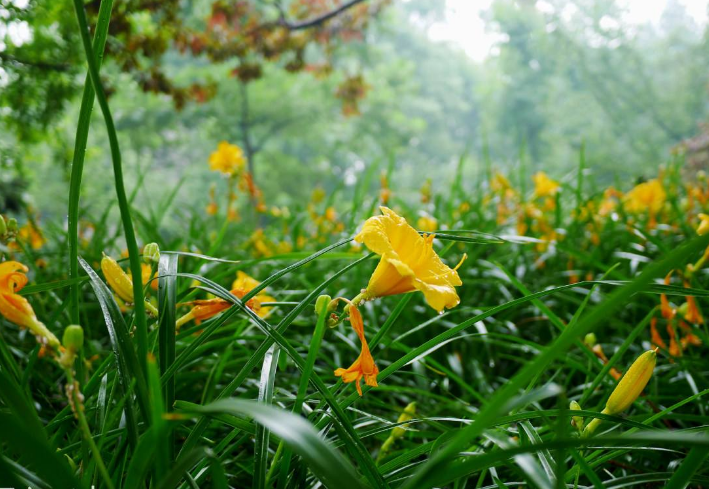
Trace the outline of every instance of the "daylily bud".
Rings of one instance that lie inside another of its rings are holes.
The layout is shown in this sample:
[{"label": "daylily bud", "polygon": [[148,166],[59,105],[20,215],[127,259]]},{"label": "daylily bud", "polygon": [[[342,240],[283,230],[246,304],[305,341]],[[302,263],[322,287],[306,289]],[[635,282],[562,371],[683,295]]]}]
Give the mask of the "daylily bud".
[{"label": "daylily bud", "polygon": [[682,305],[681,304],[677,310],[677,312],[683,317],[687,315],[688,309],[688,303],[686,302],[685,301]]},{"label": "daylily bud", "polygon": [[[408,404],[397,420],[397,423],[401,423],[413,419],[416,413],[416,402],[411,402],[413,403]],[[395,439],[401,438],[405,435],[406,429],[405,430],[406,425],[401,425],[393,428],[390,436]]]},{"label": "daylily bud", "polygon": [[158,263],[160,258],[160,251],[159,247],[157,243],[152,242],[145,245],[143,249],[143,261],[147,264]]},{"label": "daylily bud", "polygon": [[328,295],[322,295],[317,298],[315,306],[315,310],[318,315],[322,314],[323,309],[328,308],[329,310],[329,305],[332,300],[330,296]]},{"label": "daylily bud", "polygon": [[63,335],[62,343],[65,348],[74,352],[78,352],[82,349],[84,340],[84,333],[82,327],[77,325],[70,325],[65,328]]},{"label": "daylily bud", "polygon": [[128,303],[133,303],[133,284],[131,279],[114,259],[106,255],[103,256],[101,263],[101,268],[105,278],[109,285],[120,299]]},{"label": "daylily bud", "polygon": [[62,342],[63,350],[57,361],[64,369],[69,370],[73,369],[77,353],[80,351],[83,346],[84,336],[83,329],[77,325],[69,325],[64,331]]},{"label": "daylily bud", "polygon": [[[649,381],[655,366],[657,357],[656,350],[649,350],[638,357],[622,378],[614,390],[607,402],[602,414],[613,415],[618,414],[626,410],[640,395]],[[586,427],[583,432],[584,437],[590,436],[601,423],[601,419],[595,417]]]},{"label": "daylily bud", "polygon": [[16,219],[14,218],[9,218],[7,221],[7,231],[11,233],[16,233],[18,230],[18,224]]},{"label": "daylily bud", "polygon": [[[584,425],[584,421],[583,417],[577,416],[572,416],[572,425],[576,427],[579,431],[583,430]],[[582,410],[580,404],[576,401],[571,401],[570,406],[569,405],[570,410]]]},{"label": "daylily bud", "polygon": [[617,414],[622,412],[628,408],[638,397],[642,392],[649,381],[655,367],[657,356],[655,350],[649,350],[638,357],[625,374],[614,390],[606,404],[606,408],[607,414]]},{"label": "daylily bud", "polygon": [[7,230],[7,226],[3,217],[0,214],[0,236],[4,236],[6,234]]},{"label": "daylily bud", "polygon": [[597,341],[596,335],[593,333],[589,333],[584,337],[584,342],[587,346],[591,348],[596,345]]}]

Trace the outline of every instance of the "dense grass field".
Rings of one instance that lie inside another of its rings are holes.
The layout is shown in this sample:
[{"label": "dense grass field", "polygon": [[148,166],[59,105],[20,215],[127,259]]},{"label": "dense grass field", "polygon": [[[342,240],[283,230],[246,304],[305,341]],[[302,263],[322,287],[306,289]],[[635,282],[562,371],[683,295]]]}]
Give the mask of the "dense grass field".
[{"label": "dense grass field", "polygon": [[[709,293],[705,290],[709,184],[703,175],[683,180],[679,161],[664,167],[656,178],[627,188],[601,188],[586,177],[582,153],[578,171],[556,180],[544,174],[506,176],[493,170],[438,188],[426,180],[418,195],[396,190],[394,165],[380,175],[373,164],[351,192],[343,187],[316,188],[309,203],[289,209],[272,207],[247,175],[239,147],[224,143],[205,159],[230,190],[225,196],[215,191],[207,209],[180,209],[177,192],[148,210],[135,208],[116,180],[123,227],[112,221],[110,209],[90,216],[81,209],[76,178],[72,187],[69,229],[31,213],[5,217],[0,272],[0,395],[1,485],[15,487],[387,487],[706,487],[709,483],[707,420],[709,381],[705,354],[709,336],[701,310]],[[166,230],[162,224],[167,213],[179,213],[183,228]]]}]

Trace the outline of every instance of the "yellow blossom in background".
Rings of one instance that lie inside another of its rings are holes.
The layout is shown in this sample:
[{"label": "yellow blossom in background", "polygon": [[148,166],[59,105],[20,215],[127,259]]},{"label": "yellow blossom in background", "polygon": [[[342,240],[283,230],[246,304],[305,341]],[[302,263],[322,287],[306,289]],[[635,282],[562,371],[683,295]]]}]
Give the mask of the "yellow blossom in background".
[{"label": "yellow blossom in background", "polygon": [[699,216],[700,222],[697,228],[697,234],[701,236],[706,234],[709,233],[709,215],[701,213],[697,215]]},{"label": "yellow blossom in background", "polygon": [[28,280],[25,274],[28,270],[26,266],[15,261],[0,262],[0,314],[9,321],[23,328],[28,328],[35,336],[38,342],[57,350],[61,344],[54,334],[48,330],[46,326],[37,319],[33,309],[26,299],[17,293],[27,284]]},{"label": "yellow blossom in background", "polygon": [[456,270],[444,264],[433,249],[433,235],[422,236],[402,218],[389,208],[381,207],[383,215],[372,217],[365,222],[361,231],[354,239],[382,257],[369,282],[365,295],[367,299],[410,292],[418,290],[423,293],[427,303],[437,311],[454,307],[459,304],[460,300],[454,287],[463,285]]},{"label": "yellow blossom in background", "polygon": [[210,170],[220,172],[230,176],[241,172],[246,163],[246,159],[241,148],[222,140],[218,145],[217,150],[212,153],[209,158]]},{"label": "yellow blossom in background", "polygon": [[507,190],[511,189],[511,183],[503,174],[499,172],[495,172],[490,182],[490,188],[495,192],[501,193]]},{"label": "yellow blossom in background", "polygon": [[383,205],[388,205],[389,200],[391,196],[391,191],[389,187],[388,178],[385,172],[380,177],[381,190],[380,191],[380,200]]},{"label": "yellow blossom in background", "polygon": [[[242,271],[237,271],[237,278],[232,284],[232,293],[241,299],[255,288],[260,285],[260,282]],[[269,295],[262,289],[251,301],[247,305],[261,317],[266,317],[269,313],[271,309],[270,307],[261,307],[261,304],[268,302],[274,302],[277,300]],[[256,302],[258,302],[258,309],[256,309]]]},{"label": "yellow blossom in background", "polygon": [[206,208],[206,213],[211,216],[218,214],[218,206],[215,200],[215,186],[213,183],[210,187],[209,193],[210,201]]},{"label": "yellow blossom in background", "polygon": [[653,179],[636,186],[624,196],[623,201],[624,207],[628,212],[635,213],[649,212],[654,214],[660,211],[664,205],[666,198],[666,193],[661,183],[658,179]]},{"label": "yellow blossom in background", "polygon": [[552,197],[556,195],[560,187],[560,184],[554,180],[548,177],[544,172],[540,171],[533,176],[533,180],[535,185],[535,189],[534,193],[535,197]]},{"label": "yellow blossom in background", "polygon": [[429,177],[424,183],[420,189],[421,197],[420,201],[425,204],[431,202],[432,192],[432,182]]},{"label": "yellow blossom in background", "polygon": [[325,199],[326,195],[325,191],[322,187],[318,186],[312,191],[311,195],[311,199],[310,199],[312,203],[317,204],[321,202]]},{"label": "yellow blossom in background", "polygon": [[430,233],[434,231],[438,228],[438,223],[436,219],[430,216],[425,215],[420,217],[417,221],[417,227],[419,231]]},{"label": "yellow blossom in background", "polygon": [[331,222],[335,222],[337,218],[337,214],[335,208],[331,206],[326,209],[325,214],[324,216],[327,221]]},{"label": "yellow blossom in background", "polygon": [[18,234],[18,239],[29,244],[30,244],[31,248],[36,250],[41,248],[46,242],[46,240],[38,227],[32,222],[28,222],[28,223],[20,228]]},{"label": "yellow blossom in background", "polygon": [[[221,298],[214,298],[212,299],[191,301],[180,305],[189,305],[193,306],[190,312],[179,318],[176,324],[177,328],[192,320],[196,320],[197,324],[213,317],[232,306],[232,302]],[[241,300],[248,293],[261,283],[242,271],[238,271],[236,280],[232,284],[232,288],[231,293]],[[275,302],[276,299],[262,291],[249,300],[245,305],[260,317],[265,318],[270,313],[271,307],[262,307],[261,303],[270,302]]]},{"label": "yellow blossom in background", "polygon": [[342,377],[343,382],[348,383],[355,382],[356,388],[359,395],[362,396],[361,379],[364,377],[366,384],[373,387],[378,386],[377,381],[377,376],[379,372],[369,349],[364,333],[364,327],[362,317],[356,305],[350,303],[349,313],[350,323],[360,339],[361,345],[361,350],[360,354],[353,364],[348,369],[339,368],[334,372],[335,376]]}]

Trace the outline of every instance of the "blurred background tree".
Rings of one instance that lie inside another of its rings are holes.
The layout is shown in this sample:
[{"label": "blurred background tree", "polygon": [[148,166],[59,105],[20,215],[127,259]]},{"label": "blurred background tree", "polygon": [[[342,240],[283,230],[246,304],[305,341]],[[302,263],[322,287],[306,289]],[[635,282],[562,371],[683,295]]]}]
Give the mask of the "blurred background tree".
[{"label": "blurred background tree", "polygon": [[[461,155],[468,155],[462,175],[468,181],[481,177],[487,165],[512,168],[523,159],[527,176],[540,167],[560,177],[576,168],[580,145],[585,142],[588,165],[605,182],[653,174],[657,165],[669,158],[671,149],[700,133],[699,123],[709,119],[709,30],[706,23],[695,20],[679,0],[668,0],[659,22],[629,23],[623,5],[614,0],[532,1],[494,0],[483,13],[484,27],[496,41],[485,58],[472,60],[456,43],[435,40],[430,32],[446,22],[450,0],[348,1],[326,0],[210,2],[169,2],[134,1],[116,4],[103,72],[118,125],[131,184],[144,176],[145,188],[137,197],[138,206],[161,200],[178,184],[183,206],[205,206],[213,176],[205,162],[219,141],[226,140],[244,147],[269,206],[302,203],[315,185],[353,187],[367,171],[375,177],[394,160],[396,180],[389,182],[395,195],[412,201],[428,175],[435,185],[453,176]],[[0,91],[1,118],[0,157],[14,164],[3,167],[27,180],[38,207],[49,212],[63,207],[81,86],[85,73],[72,12],[68,2],[1,0]],[[90,133],[84,203],[102,210],[110,202],[109,155],[100,119]],[[91,1],[86,10],[95,15],[99,2]],[[369,178],[373,191],[379,180]]]}]

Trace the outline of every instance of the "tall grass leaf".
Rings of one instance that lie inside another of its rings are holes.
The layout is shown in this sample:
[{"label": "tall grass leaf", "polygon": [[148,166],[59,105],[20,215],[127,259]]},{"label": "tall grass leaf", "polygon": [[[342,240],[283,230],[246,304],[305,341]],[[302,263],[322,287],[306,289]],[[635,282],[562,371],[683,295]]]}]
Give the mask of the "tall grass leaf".
[{"label": "tall grass leaf", "polygon": [[[138,362],[128,328],[111,292],[86,261],[79,257],[80,264],[89,277],[91,285],[98,300],[103,314],[103,318],[107,328],[124,394],[129,395],[133,381],[135,381],[138,402],[144,419],[150,420],[150,412],[147,388],[141,366]],[[137,440],[137,424],[132,402],[129,396],[126,400],[126,414],[129,422],[128,431],[135,444]]]},{"label": "tall grass leaf", "polygon": [[297,454],[303,459],[310,469],[327,488],[334,489],[361,489],[365,487],[360,483],[359,478],[351,464],[335,449],[326,442],[318,433],[313,426],[301,417],[274,407],[251,401],[232,399],[226,399],[213,402],[206,406],[194,407],[194,413],[204,415],[224,413],[228,414],[249,416],[259,423],[264,425],[280,438]]},{"label": "tall grass leaf", "polygon": [[[71,171],[69,193],[68,218],[69,268],[69,279],[79,279],[78,245],[79,239],[78,229],[81,186],[87,142],[94,102],[95,94],[89,75],[87,73],[84,83],[84,87],[77,125]],[[93,51],[96,57],[97,70],[101,67],[108,30],[113,0],[101,0],[96,27],[94,32]],[[70,294],[70,319],[75,324],[80,324],[79,309],[79,282],[71,283]]]},{"label": "tall grass leaf", "polygon": [[[268,462],[269,442],[270,432],[266,424],[259,424],[256,428],[256,433],[254,443],[254,470],[253,485],[254,489],[265,489]],[[273,344],[267,352],[264,358],[259,386],[258,402],[268,406],[272,405],[275,378],[278,365],[278,358],[280,350],[277,345]]]},{"label": "tall grass leaf", "polygon": [[[47,441],[44,431],[38,431],[25,421],[27,414],[23,416],[15,413],[0,412],[0,439],[6,444],[5,453],[10,452],[21,454],[23,460],[32,467],[37,474],[54,488],[61,489],[75,489],[83,486],[75,477],[65,459],[63,455],[59,454]],[[8,386],[1,380],[0,386],[4,389]]]}]

